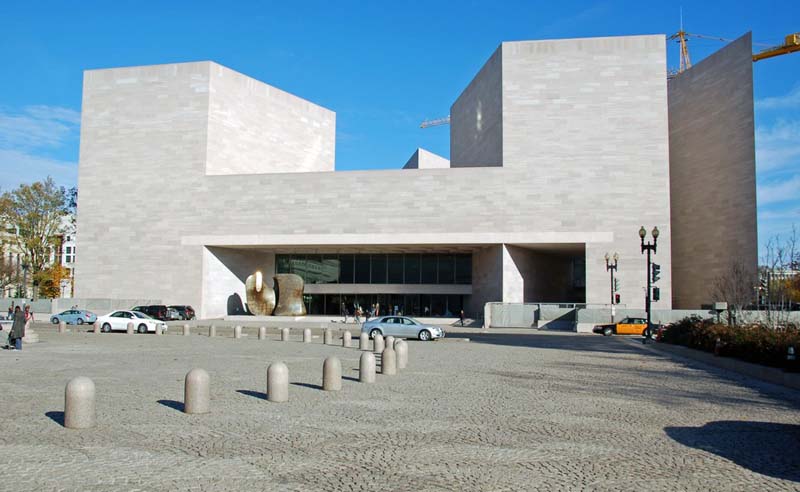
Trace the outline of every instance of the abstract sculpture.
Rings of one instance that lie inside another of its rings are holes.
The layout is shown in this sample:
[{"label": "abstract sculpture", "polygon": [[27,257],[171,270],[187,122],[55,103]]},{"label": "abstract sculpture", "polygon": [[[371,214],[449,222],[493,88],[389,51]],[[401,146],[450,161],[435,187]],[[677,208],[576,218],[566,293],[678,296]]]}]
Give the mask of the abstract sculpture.
[{"label": "abstract sculpture", "polygon": [[[252,314],[264,316],[272,315],[275,307],[275,293],[273,289],[264,284],[262,274],[259,270],[252,275],[248,276],[245,283],[246,297],[249,310]],[[301,281],[301,290],[302,288],[302,279]]]},{"label": "abstract sculpture", "polygon": [[306,315],[306,309],[303,300],[304,283],[301,277],[295,274],[278,274],[273,277],[275,282],[275,288],[277,292],[278,301],[275,307],[273,314],[277,316],[302,316]]}]

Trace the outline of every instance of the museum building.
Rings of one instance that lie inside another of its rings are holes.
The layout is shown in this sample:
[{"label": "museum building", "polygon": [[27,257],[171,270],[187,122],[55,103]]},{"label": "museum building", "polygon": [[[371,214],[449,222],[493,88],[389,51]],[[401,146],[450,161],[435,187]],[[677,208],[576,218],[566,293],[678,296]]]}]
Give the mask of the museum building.
[{"label": "museum building", "polygon": [[238,314],[230,299],[245,299],[244,280],[258,269],[267,280],[278,273],[295,273],[303,277],[305,306],[310,315],[339,315],[341,307],[383,305],[382,311],[424,316],[478,315],[487,301],[608,304],[612,296],[604,254],[618,252],[621,303],[627,307],[642,308],[647,275],[638,235],[640,226],[661,231],[654,260],[662,266],[659,308],[696,307],[712,300],[707,286],[734,261],[756,266],[755,194],[751,49],[749,33],[668,82],[665,35],[652,35],[501,43],[450,108],[450,160],[418,148],[401,169],[335,172],[335,112],[210,61],[94,70],[84,73],[79,175],[78,246],[84,254],[76,260],[76,297],[159,298],[165,303],[192,304],[204,318]]}]

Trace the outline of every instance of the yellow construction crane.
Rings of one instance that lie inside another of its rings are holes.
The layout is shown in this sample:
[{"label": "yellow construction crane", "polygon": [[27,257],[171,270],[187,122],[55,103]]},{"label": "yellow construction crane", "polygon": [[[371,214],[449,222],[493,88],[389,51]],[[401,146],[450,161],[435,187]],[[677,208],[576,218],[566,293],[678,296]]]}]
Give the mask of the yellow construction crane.
[{"label": "yellow construction crane", "polygon": [[[673,70],[669,75],[674,75],[682,72],[692,67],[688,47],[688,39],[689,37],[727,42],[733,41],[725,38],[689,33],[681,29],[676,33],[668,37],[669,40],[677,40],[680,46],[680,63],[677,71]],[[759,52],[752,55],[753,62],[768,58],[800,51],[800,33],[794,33],[785,37],[785,42],[781,45],[769,47]]]},{"label": "yellow construction crane", "polygon": [[800,51],[800,32],[786,35],[784,44],[768,48],[760,52],[753,55],[753,61],[755,62],[764,59]]},{"label": "yellow construction crane", "polygon": [[435,126],[446,125],[450,124],[450,116],[448,115],[447,117],[430,120],[425,120],[420,124],[420,128],[426,128]]}]

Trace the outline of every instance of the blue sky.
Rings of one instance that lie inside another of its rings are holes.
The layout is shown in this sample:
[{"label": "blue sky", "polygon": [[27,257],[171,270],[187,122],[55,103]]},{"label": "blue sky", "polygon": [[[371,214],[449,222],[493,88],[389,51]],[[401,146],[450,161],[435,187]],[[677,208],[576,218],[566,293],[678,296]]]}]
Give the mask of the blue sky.
[{"label": "blue sky", "polygon": [[[51,175],[66,187],[76,183],[78,153],[82,74],[85,69],[210,59],[336,111],[337,115],[336,165],[339,170],[401,167],[418,146],[445,156],[449,155],[448,127],[418,129],[421,120],[448,115],[450,105],[501,41],[513,40],[661,33],[671,34],[679,28],[679,2],[482,1],[306,2],[105,1],[53,2],[0,0],[0,56],[4,62],[0,78],[0,188],[4,190]],[[760,242],[800,222],[800,56],[799,52],[754,64]],[[684,25],[691,32],[733,39],[751,29],[755,43],[779,44],[785,35],[800,29],[800,2],[724,2],[683,2]],[[690,46],[693,63],[721,47],[722,42],[692,39]],[[677,46],[669,44],[669,67],[677,66]]]}]

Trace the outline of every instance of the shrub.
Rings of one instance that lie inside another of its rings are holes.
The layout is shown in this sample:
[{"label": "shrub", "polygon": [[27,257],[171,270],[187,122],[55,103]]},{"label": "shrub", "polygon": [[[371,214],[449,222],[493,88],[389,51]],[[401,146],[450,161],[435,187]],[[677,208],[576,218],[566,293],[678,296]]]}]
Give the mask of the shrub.
[{"label": "shrub", "polygon": [[788,346],[792,345],[800,352],[800,330],[795,326],[789,326],[777,329],[771,329],[765,326],[756,324],[734,327],[718,324],[711,320],[704,320],[697,317],[689,317],[667,326],[660,333],[659,338],[662,342],[684,346],[709,352],[714,352],[717,339],[721,341],[720,355],[737,358],[745,361],[775,367],[784,367]]}]

